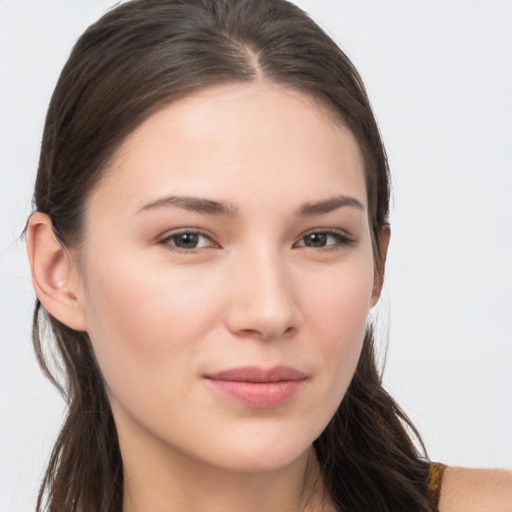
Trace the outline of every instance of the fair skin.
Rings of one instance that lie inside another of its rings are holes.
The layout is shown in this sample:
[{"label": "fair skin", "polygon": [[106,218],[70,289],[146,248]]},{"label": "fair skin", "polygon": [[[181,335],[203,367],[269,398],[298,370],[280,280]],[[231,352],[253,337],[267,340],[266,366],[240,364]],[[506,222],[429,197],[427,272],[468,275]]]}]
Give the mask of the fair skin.
[{"label": "fair skin", "polygon": [[[319,471],[312,444],[328,423],[342,399],[356,367],[369,312],[379,298],[381,278],[376,273],[369,226],[363,162],[354,136],[308,97],[284,87],[259,82],[210,88],[181,100],[150,117],[128,137],[88,201],[85,236],[78,263],[76,251],[64,251],[54,239],[48,217],[34,213],[28,227],[28,247],[36,292],[47,311],[70,327],[88,332],[105,381],[120,439],[125,475],[124,512],[187,510],[193,512],[333,510],[320,499]],[[255,382],[264,374],[280,374],[281,384]],[[459,511],[443,489],[443,512]],[[385,255],[390,231],[383,231],[381,253]],[[236,372],[236,378],[226,378],[225,371]]]},{"label": "fair skin", "polygon": [[440,512],[512,512],[512,471],[497,469],[479,469],[455,467],[448,467],[445,472],[441,492],[439,506]]}]

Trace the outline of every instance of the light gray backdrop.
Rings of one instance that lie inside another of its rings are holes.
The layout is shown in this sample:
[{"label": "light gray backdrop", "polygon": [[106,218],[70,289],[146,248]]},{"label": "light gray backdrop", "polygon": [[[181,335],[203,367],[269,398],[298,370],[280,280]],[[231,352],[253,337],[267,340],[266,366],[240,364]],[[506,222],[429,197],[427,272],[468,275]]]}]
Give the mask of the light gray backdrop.
[{"label": "light gray backdrop", "polygon": [[[512,467],[512,35],[512,0],[433,0],[422,2],[403,0],[295,0],[335,38],[353,60],[365,80],[389,154],[394,186],[393,230],[384,303],[378,314],[382,332],[389,330],[389,346],[384,382],[420,429],[432,459],[460,465]],[[32,353],[30,338],[31,307],[34,299],[23,243],[16,242],[28,215],[45,110],[62,65],[80,32],[115,2],[103,0],[0,0],[0,340],[2,348],[0,358],[0,512],[32,511],[42,470],[61,421],[63,406],[57,394],[41,376]]]}]

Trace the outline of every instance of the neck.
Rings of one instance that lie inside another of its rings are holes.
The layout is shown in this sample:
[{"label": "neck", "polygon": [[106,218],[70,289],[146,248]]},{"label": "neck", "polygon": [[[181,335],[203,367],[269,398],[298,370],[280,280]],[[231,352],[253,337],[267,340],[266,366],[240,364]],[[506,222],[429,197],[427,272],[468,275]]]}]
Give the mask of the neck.
[{"label": "neck", "polygon": [[179,510],[190,512],[265,512],[317,512],[330,510],[323,499],[324,489],[321,481],[319,466],[312,446],[294,461],[285,467],[268,471],[257,471],[249,472],[231,471],[205,464],[178,453],[173,453],[172,457],[161,452],[157,458],[146,451],[134,457],[135,453],[123,453],[124,477],[124,487],[123,512],[169,512]]}]

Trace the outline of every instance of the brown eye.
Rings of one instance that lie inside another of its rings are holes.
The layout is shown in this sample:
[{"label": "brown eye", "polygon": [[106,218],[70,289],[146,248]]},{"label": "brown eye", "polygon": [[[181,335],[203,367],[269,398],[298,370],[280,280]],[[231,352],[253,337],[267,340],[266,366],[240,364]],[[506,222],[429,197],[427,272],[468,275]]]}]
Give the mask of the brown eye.
[{"label": "brown eye", "polygon": [[177,235],[172,237],[173,242],[175,246],[180,248],[187,249],[192,249],[197,248],[199,237],[199,235],[195,233],[185,233]]},{"label": "brown eye", "polygon": [[344,246],[350,245],[355,242],[345,234],[337,231],[314,231],[316,232],[311,232],[303,236],[297,244],[300,247],[335,249]]},{"label": "brown eye", "polygon": [[302,238],[305,246],[312,247],[324,247],[327,243],[329,234],[325,233],[312,233]]},{"label": "brown eye", "polygon": [[170,235],[164,238],[161,243],[166,245],[173,249],[177,249],[183,251],[192,251],[196,249],[208,247],[212,247],[214,244],[208,236],[199,232],[191,231],[182,231]]}]

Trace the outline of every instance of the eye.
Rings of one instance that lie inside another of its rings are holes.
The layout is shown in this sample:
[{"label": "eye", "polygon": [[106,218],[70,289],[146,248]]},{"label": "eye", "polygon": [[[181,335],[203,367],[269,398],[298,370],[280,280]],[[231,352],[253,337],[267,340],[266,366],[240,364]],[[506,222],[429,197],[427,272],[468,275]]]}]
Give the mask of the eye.
[{"label": "eye", "polygon": [[209,236],[199,231],[188,229],[190,230],[182,230],[178,232],[171,233],[161,240],[161,243],[171,247],[171,249],[175,249],[184,252],[193,252],[197,249],[209,247],[214,247],[215,245]]},{"label": "eye", "polygon": [[332,249],[353,244],[354,240],[344,233],[337,231],[324,231],[317,230],[308,233],[302,237],[296,245],[302,247]]}]

